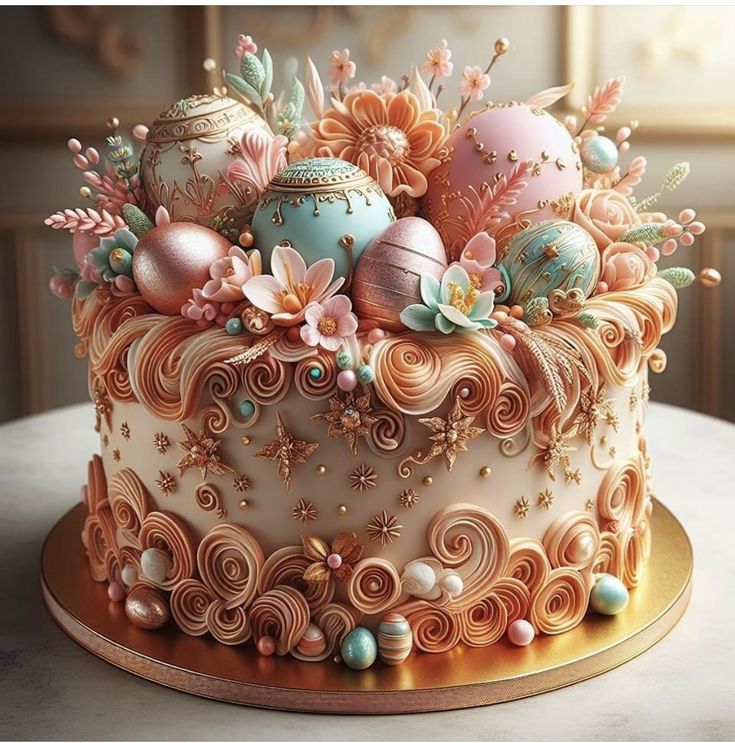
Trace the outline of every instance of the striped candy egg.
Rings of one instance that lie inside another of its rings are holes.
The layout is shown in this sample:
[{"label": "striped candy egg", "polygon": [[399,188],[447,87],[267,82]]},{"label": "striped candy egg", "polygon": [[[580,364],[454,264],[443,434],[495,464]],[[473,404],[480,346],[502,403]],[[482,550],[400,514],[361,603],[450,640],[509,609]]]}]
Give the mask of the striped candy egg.
[{"label": "striped candy egg", "polygon": [[304,657],[316,657],[322,654],[326,649],[327,642],[323,631],[315,623],[310,623],[297,645],[297,649]]},{"label": "striped candy egg", "polygon": [[571,222],[560,220],[549,220],[530,227],[520,232],[513,237],[501,264],[506,270],[510,280],[510,303],[523,305],[535,297],[548,297],[551,291],[557,289],[568,290],[574,288],[580,288],[588,297],[596,285],[600,268],[600,258],[599,251],[593,239],[586,230]]},{"label": "striped candy egg", "polygon": [[387,613],[379,624],[377,636],[379,657],[386,665],[397,665],[405,661],[411,651],[413,644],[413,639],[410,625],[403,615],[396,613]]},{"label": "striped candy egg", "polygon": [[381,328],[394,331],[404,330],[399,314],[408,305],[420,302],[420,278],[422,273],[428,273],[440,280],[447,267],[445,250],[439,233],[429,222],[417,217],[407,217],[398,220],[381,232],[365,250],[356,266],[351,293],[354,308],[359,317],[377,321]]}]

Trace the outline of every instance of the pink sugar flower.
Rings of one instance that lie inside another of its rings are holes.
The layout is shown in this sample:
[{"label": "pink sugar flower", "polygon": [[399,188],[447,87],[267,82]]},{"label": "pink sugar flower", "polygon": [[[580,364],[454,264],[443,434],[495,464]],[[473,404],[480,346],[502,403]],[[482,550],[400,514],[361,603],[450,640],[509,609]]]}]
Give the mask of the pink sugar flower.
[{"label": "pink sugar flower", "polygon": [[351,312],[352,306],[350,299],[344,295],[336,295],[320,303],[314,302],[307,306],[304,317],[306,324],[301,327],[301,338],[307,345],[315,347],[319,345],[325,349],[334,352],[338,350],[344,338],[351,336],[357,331],[358,323],[356,316]]},{"label": "pink sugar flower", "polygon": [[242,288],[252,277],[261,273],[262,266],[260,253],[256,250],[248,254],[238,246],[232,246],[226,257],[216,260],[210,267],[210,274],[211,278],[203,287],[201,293],[204,299],[217,302],[237,302],[243,300]]},{"label": "pink sugar flower", "polygon": [[479,66],[466,66],[463,71],[460,83],[460,91],[462,95],[472,101],[478,101],[482,99],[484,95],[483,91],[489,87],[491,82],[489,75],[485,74]]},{"label": "pink sugar flower", "polygon": [[394,80],[387,76],[383,75],[378,83],[374,83],[369,87],[381,94],[397,93],[398,88],[397,84]]},{"label": "pink sugar flower", "polygon": [[332,63],[332,67],[330,74],[332,81],[337,84],[343,84],[348,80],[354,78],[356,73],[356,64],[350,60],[350,53],[349,49],[343,49],[342,51],[334,50],[331,54],[330,58]]},{"label": "pink sugar flower", "polygon": [[453,64],[451,61],[452,53],[447,44],[446,40],[442,39],[439,45],[426,53],[426,61],[422,64],[421,69],[426,74],[436,78],[449,77],[453,71]]},{"label": "pink sugar flower", "polygon": [[493,291],[502,282],[502,276],[499,270],[494,267],[496,259],[496,241],[489,236],[487,232],[480,232],[473,236],[467,243],[460,256],[459,264],[469,275],[471,285],[482,292]]},{"label": "pink sugar flower", "polygon": [[257,50],[257,46],[249,35],[248,36],[241,34],[237,36],[236,43],[233,52],[235,57],[241,60],[246,54],[256,54]]},{"label": "pink sugar flower", "polygon": [[330,258],[319,260],[307,269],[304,260],[298,252],[291,247],[275,246],[271,258],[271,275],[254,276],[243,287],[243,294],[254,306],[270,314],[275,325],[292,326],[302,322],[308,305],[313,302],[322,302],[335,294],[345,281],[341,277],[333,281],[334,269],[334,261]]}]

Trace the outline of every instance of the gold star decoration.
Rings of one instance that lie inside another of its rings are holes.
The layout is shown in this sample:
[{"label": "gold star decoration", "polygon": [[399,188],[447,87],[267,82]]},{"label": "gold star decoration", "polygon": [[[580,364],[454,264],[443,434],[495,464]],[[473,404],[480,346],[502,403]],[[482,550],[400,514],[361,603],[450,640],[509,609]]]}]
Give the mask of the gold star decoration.
[{"label": "gold star decoration", "polygon": [[376,486],[377,475],[372,467],[365,464],[361,464],[355,468],[349,476],[351,488],[357,491],[364,492]]},{"label": "gold star decoration", "polygon": [[241,492],[246,492],[251,487],[251,483],[248,477],[244,475],[240,474],[233,479],[233,485],[236,491]]},{"label": "gold star decoration", "polygon": [[104,434],[103,437],[102,442],[103,440],[103,444],[106,448],[109,444],[109,438],[107,434]]},{"label": "gold star decoration", "polygon": [[367,525],[366,529],[370,537],[371,541],[380,541],[381,546],[385,546],[394,542],[394,540],[400,537],[400,533],[403,527],[398,522],[397,517],[388,514],[384,509],[381,513],[376,515],[371,523]]},{"label": "gold star decoration", "polygon": [[585,507],[586,511],[591,512],[593,509],[594,505],[594,501],[591,499],[587,499],[585,503]]},{"label": "gold star decoration", "polygon": [[376,420],[373,414],[369,391],[359,397],[350,392],[342,398],[335,394],[329,401],[330,411],[313,415],[311,420],[319,420],[328,422],[327,436],[336,438],[344,437],[353,455],[357,455],[359,439],[368,435],[370,427]]},{"label": "gold star decoration", "polygon": [[256,456],[278,462],[278,473],[287,490],[289,490],[293,475],[293,468],[295,464],[304,464],[320,444],[297,440],[287,431],[279,411],[277,411],[276,435],[274,440],[266,445],[256,452]]},{"label": "gold star decoration", "polygon": [[182,424],[187,440],[183,442],[177,442],[177,446],[187,453],[177,462],[180,477],[189,468],[198,468],[204,481],[210,472],[216,475],[222,475],[226,473],[234,473],[234,469],[225,464],[217,451],[221,443],[221,439],[216,439],[206,436],[203,429],[197,434],[184,424]]},{"label": "gold star decoration", "polygon": [[528,514],[530,506],[528,501],[526,497],[522,497],[515,501],[514,508],[514,514],[517,518],[521,519],[525,519]]},{"label": "gold star decoration", "polygon": [[112,453],[112,457],[115,462],[119,462],[121,458],[120,452],[119,449],[113,449]]},{"label": "gold star decoration", "polygon": [[443,456],[448,471],[452,470],[458,452],[467,451],[467,442],[482,433],[484,429],[472,426],[474,416],[466,415],[462,409],[459,396],[457,397],[446,419],[435,417],[419,419],[419,422],[434,432],[428,437],[433,442],[429,451],[422,459],[422,464],[436,456]]},{"label": "gold star decoration", "polygon": [[545,491],[539,493],[537,499],[537,508],[542,509],[549,510],[554,501],[554,494],[548,489],[543,490]]},{"label": "gold star decoration", "polygon": [[581,475],[578,471],[572,471],[570,467],[569,453],[576,451],[576,447],[571,447],[567,442],[575,434],[574,430],[567,433],[559,433],[557,429],[553,427],[549,441],[545,449],[533,457],[530,464],[533,465],[538,461],[542,461],[549,477],[552,481],[556,480],[556,471],[557,467],[561,467],[564,473],[566,482],[573,480],[579,483],[581,480]]},{"label": "gold star decoration", "polygon": [[616,456],[617,450],[615,446],[611,446],[608,451],[611,458],[613,458]]},{"label": "gold star decoration", "polygon": [[420,499],[420,496],[414,488],[407,488],[402,491],[399,496],[399,500],[400,504],[403,508],[410,509],[417,505]]},{"label": "gold star decoration", "polygon": [[155,481],[157,486],[164,496],[170,495],[177,487],[177,483],[175,478],[171,473],[159,471],[159,477]]},{"label": "gold star decoration", "polygon": [[586,391],[582,393],[580,404],[580,410],[577,420],[579,431],[585,435],[589,445],[592,445],[595,430],[599,421],[603,420],[617,432],[619,423],[619,419],[612,406],[614,401],[606,397],[606,388],[604,384],[595,392]]},{"label": "gold star decoration", "polygon": [[95,413],[95,431],[100,432],[102,419],[104,419],[109,429],[111,420],[112,404],[108,393],[102,382],[99,379],[95,381],[93,389],[93,401]]},{"label": "gold star decoration", "polygon": [[317,519],[317,508],[312,502],[306,501],[301,497],[292,510],[292,519],[307,523]]},{"label": "gold star decoration", "polygon": [[170,442],[168,436],[162,432],[159,432],[154,435],[154,447],[156,451],[160,454],[165,454],[170,447]]},{"label": "gold star decoration", "polygon": [[126,420],[120,424],[120,433],[125,440],[128,441],[130,440],[130,428]]}]

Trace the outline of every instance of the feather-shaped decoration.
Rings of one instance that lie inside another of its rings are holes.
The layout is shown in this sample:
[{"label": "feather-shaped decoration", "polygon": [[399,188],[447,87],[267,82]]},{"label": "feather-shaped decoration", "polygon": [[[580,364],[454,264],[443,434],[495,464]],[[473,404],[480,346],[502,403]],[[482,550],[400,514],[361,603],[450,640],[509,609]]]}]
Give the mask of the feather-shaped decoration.
[{"label": "feather-shaped decoration", "polygon": [[614,112],[617,106],[621,102],[623,91],[624,77],[612,79],[600,88],[595,88],[595,91],[588,98],[587,104],[584,110],[587,123],[593,123],[595,124],[603,122],[607,116]]},{"label": "feather-shaped decoration", "polygon": [[628,170],[617,183],[612,186],[612,189],[625,196],[629,196],[633,193],[633,188],[640,183],[646,171],[647,161],[645,157],[640,156],[633,159]]},{"label": "feather-shaped decoration", "polygon": [[412,94],[417,98],[422,112],[434,109],[434,99],[428,87],[422,78],[419,71],[418,67],[414,66],[411,71],[409,88]]},{"label": "feather-shaped decoration", "polygon": [[307,56],[306,71],[306,91],[308,100],[313,113],[316,120],[322,119],[323,114],[325,95],[324,88],[317,69],[310,56]]},{"label": "feather-shaped decoration", "polygon": [[574,82],[567,85],[548,88],[532,96],[524,102],[528,105],[543,109],[550,107],[558,101],[569,94],[574,87]]},{"label": "feather-shaped decoration", "polygon": [[245,128],[241,138],[240,145],[241,155],[228,167],[227,176],[229,180],[242,183],[249,187],[258,199],[273,176],[287,166],[287,152],[288,138],[282,135],[271,136],[264,131],[256,127]]},{"label": "feather-shaped decoration", "polygon": [[283,329],[279,329],[273,331],[267,335],[260,338],[253,343],[243,352],[224,361],[227,364],[242,366],[247,365],[261,356],[283,336]]}]

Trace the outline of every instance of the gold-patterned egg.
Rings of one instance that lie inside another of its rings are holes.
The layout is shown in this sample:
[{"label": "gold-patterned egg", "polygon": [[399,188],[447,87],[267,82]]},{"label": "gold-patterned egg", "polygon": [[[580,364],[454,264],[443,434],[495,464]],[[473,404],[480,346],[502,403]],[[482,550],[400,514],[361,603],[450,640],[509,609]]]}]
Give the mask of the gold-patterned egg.
[{"label": "gold-patterned egg", "polygon": [[440,280],[447,267],[446,255],[440,235],[429,222],[418,217],[406,217],[396,221],[379,234],[365,250],[356,267],[351,292],[354,308],[360,318],[374,320],[385,330],[399,331],[404,329],[400,319],[400,312],[409,305],[420,302],[420,278],[422,273],[428,273]]},{"label": "gold-patterned egg", "polygon": [[405,661],[411,651],[413,644],[413,640],[411,628],[406,618],[398,613],[392,612],[385,615],[379,625],[377,636],[379,658],[387,665],[397,665]]},{"label": "gold-patterned egg", "polygon": [[167,602],[162,593],[149,586],[138,586],[129,593],[125,602],[125,611],[128,618],[134,625],[142,629],[149,630],[159,629],[167,624],[170,618],[170,610]]},{"label": "gold-patterned egg", "polygon": [[299,653],[307,658],[319,657],[326,650],[327,642],[323,631],[315,623],[310,623],[301,639],[296,646]]},{"label": "gold-patterned egg", "polygon": [[154,212],[161,204],[169,211],[172,221],[189,221],[210,227],[213,217],[233,217],[235,227],[240,227],[249,221],[260,194],[233,183],[226,176],[229,167],[238,156],[240,138],[247,127],[255,127],[267,131],[265,121],[248,107],[229,97],[213,95],[196,95],[176,102],[158,116],[149,128],[146,144],[140,159],[140,175],[145,194]]}]

